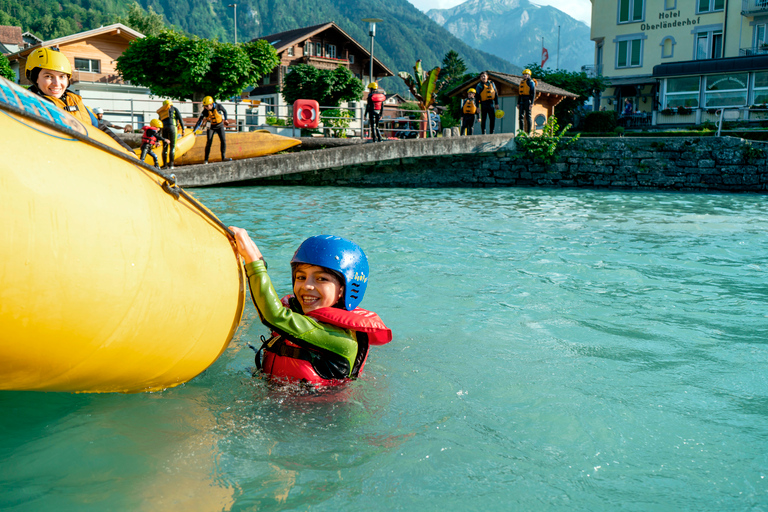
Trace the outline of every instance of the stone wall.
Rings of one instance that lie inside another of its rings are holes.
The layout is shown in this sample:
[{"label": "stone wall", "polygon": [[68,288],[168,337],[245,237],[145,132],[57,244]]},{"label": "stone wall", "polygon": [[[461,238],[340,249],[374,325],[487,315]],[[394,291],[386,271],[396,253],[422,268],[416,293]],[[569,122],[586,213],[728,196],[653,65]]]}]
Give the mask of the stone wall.
[{"label": "stone wall", "polygon": [[509,186],[540,187],[569,187],[698,191],[765,192],[768,188],[768,143],[746,141],[736,138],[703,137],[699,138],[587,138],[578,140],[569,147],[559,152],[556,163],[548,164],[534,161],[517,151],[507,149],[491,152],[433,157],[407,158],[250,180],[251,184],[376,187],[486,187]]}]

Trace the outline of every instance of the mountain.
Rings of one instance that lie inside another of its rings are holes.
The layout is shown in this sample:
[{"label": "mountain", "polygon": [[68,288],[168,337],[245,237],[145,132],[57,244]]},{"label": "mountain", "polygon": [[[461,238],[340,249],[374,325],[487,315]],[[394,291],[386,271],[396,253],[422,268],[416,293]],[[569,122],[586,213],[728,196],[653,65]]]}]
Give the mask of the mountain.
[{"label": "mountain", "polygon": [[473,47],[522,65],[541,62],[542,46],[542,37],[550,58],[545,67],[558,68],[558,25],[560,28],[560,43],[559,68],[571,71],[580,71],[582,65],[592,65],[594,61],[594,44],[590,39],[590,29],[586,24],[553,7],[536,5],[527,0],[469,0],[450,9],[431,9],[425,14],[452,34]]},{"label": "mountain", "polygon": [[[421,58],[423,67],[430,69],[440,64],[447,51],[456,50],[471,72],[490,69],[519,75],[521,68],[503,59],[472,47],[454,36],[405,0],[239,0],[237,4],[237,35],[240,42],[279,32],[333,21],[365,47],[370,48],[370,38],[364,18],[380,18],[375,39],[374,55],[395,73],[402,70],[411,72],[416,60]],[[16,24],[44,39],[58,37],[112,23],[115,17],[124,15],[134,0],[0,0],[0,24]],[[208,0],[138,0],[142,8],[152,7],[155,11],[164,15],[169,23],[189,34],[228,41],[233,41],[233,9],[227,7],[227,2],[212,2]],[[386,80],[383,85],[387,90],[403,92],[407,91],[401,79],[394,77]]]}]

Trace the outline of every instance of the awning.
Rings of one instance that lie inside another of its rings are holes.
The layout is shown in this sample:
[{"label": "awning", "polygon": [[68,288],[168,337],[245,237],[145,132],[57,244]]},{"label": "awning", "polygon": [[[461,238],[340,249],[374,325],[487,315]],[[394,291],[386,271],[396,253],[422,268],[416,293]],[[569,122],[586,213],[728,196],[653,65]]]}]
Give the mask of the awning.
[{"label": "awning", "polygon": [[609,87],[618,87],[632,85],[651,85],[656,83],[656,78],[648,76],[650,77],[617,78],[608,78],[609,83]]},{"label": "awning", "polygon": [[756,56],[749,56],[687,61],[662,64],[654,66],[653,71],[653,77],[658,78],[674,76],[684,76],[713,74],[764,70],[768,71],[768,55],[760,55]]}]

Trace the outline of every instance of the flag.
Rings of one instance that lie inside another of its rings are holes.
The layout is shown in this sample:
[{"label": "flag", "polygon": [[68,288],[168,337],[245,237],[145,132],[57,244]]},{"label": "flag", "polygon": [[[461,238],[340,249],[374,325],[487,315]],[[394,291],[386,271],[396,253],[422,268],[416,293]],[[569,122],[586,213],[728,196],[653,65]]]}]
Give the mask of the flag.
[{"label": "flag", "polygon": [[548,52],[546,48],[542,47],[541,62],[541,67],[543,68],[545,64],[548,59]]}]

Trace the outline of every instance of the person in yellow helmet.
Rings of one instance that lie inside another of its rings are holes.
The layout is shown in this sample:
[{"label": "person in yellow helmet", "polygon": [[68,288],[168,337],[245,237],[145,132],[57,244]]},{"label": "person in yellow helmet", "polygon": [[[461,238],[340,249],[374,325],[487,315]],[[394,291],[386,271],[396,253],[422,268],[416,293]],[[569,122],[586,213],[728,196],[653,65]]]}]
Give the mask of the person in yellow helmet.
[{"label": "person in yellow helmet", "polygon": [[143,127],[141,150],[140,160],[143,162],[147,155],[147,153],[152,157],[155,167],[159,168],[158,156],[151,150],[158,144],[158,139],[163,140],[164,144],[170,141],[163,138],[161,134],[163,123],[158,119],[152,119],[149,125]]},{"label": "person in yellow helmet", "polygon": [[476,85],[477,95],[476,102],[480,110],[481,124],[481,133],[486,135],[486,118],[489,119],[489,133],[493,135],[495,127],[495,111],[499,106],[498,91],[494,83],[490,81],[488,73],[484,71],[480,76],[480,82]]},{"label": "person in yellow helmet", "polygon": [[25,76],[32,84],[29,90],[53,103],[85,124],[90,124],[98,128],[99,124],[97,119],[85,106],[81,97],[69,90],[72,68],[68,58],[55,49],[45,47],[34,50],[26,59]]},{"label": "person in yellow helmet", "polygon": [[382,142],[382,137],[379,128],[379,123],[383,113],[384,104],[386,97],[383,90],[379,90],[377,82],[371,82],[368,86],[369,92],[366,103],[364,117],[368,115],[369,123],[369,129],[371,138],[371,142]]},{"label": "person in yellow helmet", "polygon": [[473,129],[477,115],[477,106],[475,96],[476,91],[473,87],[467,90],[467,98],[463,100],[461,106],[462,118],[460,131],[461,135],[473,135]]},{"label": "person in yellow helmet", "polygon": [[531,69],[524,69],[522,79],[519,85],[518,107],[519,123],[519,128],[530,135],[532,128],[532,109],[536,96],[536,81],[531,78]]},{"label": "person in yellow helmet", "polygon": [[205,122],[209,123],[207,134],[207,141],[205,149],[205,159],[204,163],[208,165],[208,162],[214,134],[218,134],[220,143],[221,161],[231,161],[231,158],[226,158],[226,150],[225,127],[227,123],[227,113],[223,106],[219,103],[215,102],[211,96],[207,96],[202,100],[203,109],[193,131],[197,131]]},{"label": "person in yellow helmet", "polygon": [[174,106],[172,100],[166,99],[161,108],[157,110],[159,118],[162,123],[162,137],[169,142],[163,142],[162,156],[164,169],[173,169],[174,167],[176,140],[177,142],[177,128],[181,131],[182,137],[185,132],[180,111]]}]

